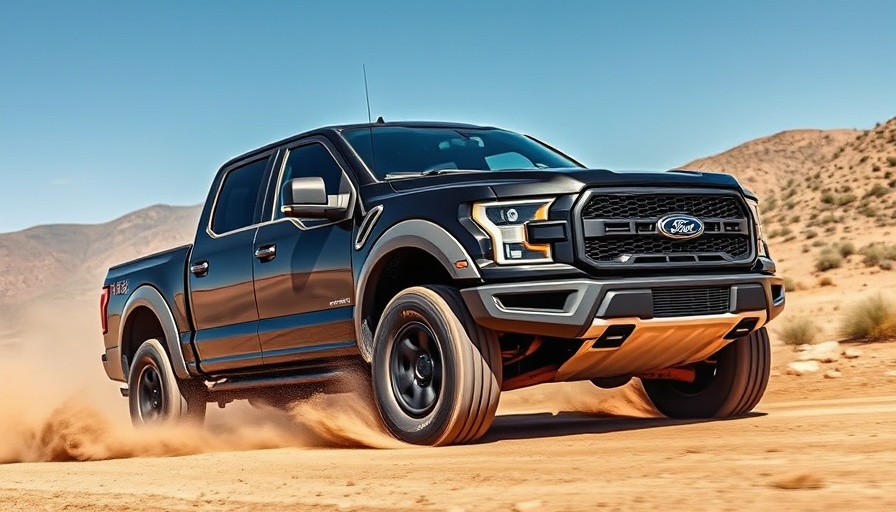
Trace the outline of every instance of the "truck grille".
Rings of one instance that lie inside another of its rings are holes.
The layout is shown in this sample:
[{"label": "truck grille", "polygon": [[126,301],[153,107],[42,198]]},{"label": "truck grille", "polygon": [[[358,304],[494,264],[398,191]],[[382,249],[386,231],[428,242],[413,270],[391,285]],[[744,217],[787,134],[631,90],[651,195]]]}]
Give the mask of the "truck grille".
[{"label": "truck grille", "polygon": [[[749,255],[750,249],[749,237],[745,235],[738,236],[712,235],[705,235],[699,238],[682,241],[678,241],[657,236],[620,237],[612,236],[597,238],[586,240],[586,253],[588,257],[596,261],[613,261],[619,259],[622,255],[635,254],[649,255],[653,254],[669,256],[675,261],[674,255],[686,255],[712,253],[721,253],[727,255],[732,259],[741,259]],[[700,261],[696,256],[691,260],[681,261]],[[703,261],[711,261],[710,258]]]},{"label": "truck grille", "polygon": [[[594,189],[585,193],[584,204],[581,208],[582,235],[584,240],[582,257],[590,264],[599,268],[636,267],[664,264],[692,264],[718,265],[749,262],[754,252],[753,228],[748,208],[739,195],[722,191],[666,191],[650,193],[637,193]],[[662,235],[657,228],[657,221],[669,214],[683,214],[698,218],[704,225],[703,235],[687,240],[673,239]]]},{"label": "truck grille", "polygon": [[592,195],[581,215],[585,219],[628,219],[655,218],[674,213],[686,213],[701,218],[745,218],[745,211],[735,197],[727,195],[684,195],[662,194],[639,194],[635,195]]},{"label": "truck grille", "polygon": [[655,318],[686,316],[696,316],[722,314],[729,311],[730,297],[730,287],[702,287],[700,288],[656,288],[652,290],[654,314]]}]

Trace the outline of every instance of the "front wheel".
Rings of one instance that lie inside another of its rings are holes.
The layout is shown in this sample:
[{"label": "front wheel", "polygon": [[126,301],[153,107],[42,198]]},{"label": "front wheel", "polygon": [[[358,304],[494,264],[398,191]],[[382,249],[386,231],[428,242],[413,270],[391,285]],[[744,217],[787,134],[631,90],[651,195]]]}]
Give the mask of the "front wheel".
[{"label": "front wheel", "polygon": [[758,403],[764,394],[769,378],[771,368],[769,339],[765,327],[731,342],[705,361],[696,364],[696,378],[693,383],[656,379],[641,379],[647,395],[659,411],[671,418],[723,418],[743,415],[751,411]]},{"label": "front wheel", "polygon": [[172,422],[189,422],[197,424],[203,424],[206,411],[205,389],[201,383],[178,379],[174,373],[169,359],[159,339],[149,339],[140,346],[134,356],[128,375],[129,403],[130,414],[133,424],[137,427]]},{"label": "front wheel", "polygon": [[374,396],[385,425],[396,438],[408,443],[433,446],[470,442],[482,436],[492,424],[499,400],[502,374],[500,348],[495,334],[475,323],[457,291],[446,286],[423,286],[408,288],[400,293],[387,305],[376,330],[371,368]]}]

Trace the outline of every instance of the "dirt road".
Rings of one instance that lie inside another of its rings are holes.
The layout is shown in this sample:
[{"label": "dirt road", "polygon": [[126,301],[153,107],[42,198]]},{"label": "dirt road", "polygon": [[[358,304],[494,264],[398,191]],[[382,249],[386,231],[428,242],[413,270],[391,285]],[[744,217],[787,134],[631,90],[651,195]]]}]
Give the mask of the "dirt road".
[{"label": "dirt road", "polygon": [[[609,509],[722,510],[765,510],[773,506],[788,510],[896,510],[896,395],[789,401],[772,398],[761,404],[758,413],[743,419],[709,422],[687,422],[648,417],[649,410],[616,402],[590,412],[539,412],[530,395],[510,395],[489,435],[480,444],[435,449],[295,448],[213,453],[164,458],[144,458],[81,462],[8,464],[0,466],[0,510],[353,510],[584,510]],[[581,389],[567,388],[537,387],[538,399],[562,390],[567,401]],[[643,417],[607,415],[614,412]]]}]

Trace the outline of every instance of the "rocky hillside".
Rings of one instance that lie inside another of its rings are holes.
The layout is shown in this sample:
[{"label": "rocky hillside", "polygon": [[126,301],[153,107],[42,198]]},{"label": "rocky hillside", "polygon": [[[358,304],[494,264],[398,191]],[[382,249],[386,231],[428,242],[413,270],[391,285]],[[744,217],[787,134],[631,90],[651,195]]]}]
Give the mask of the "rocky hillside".
[{"label": "rocky hillside", "polygon": [[867,130],[804,130],[784,132],[749,142],[720,154],[688,163],[685,168],[728,172],[762,197],[761,207],[766,235],[781,272],[788,280],[789,291],[793,291],[786,315],[816,318],[829,334],[835,334],[839,311],[858,295],[880,292],[886,294],[896,285],[896,117]]}]

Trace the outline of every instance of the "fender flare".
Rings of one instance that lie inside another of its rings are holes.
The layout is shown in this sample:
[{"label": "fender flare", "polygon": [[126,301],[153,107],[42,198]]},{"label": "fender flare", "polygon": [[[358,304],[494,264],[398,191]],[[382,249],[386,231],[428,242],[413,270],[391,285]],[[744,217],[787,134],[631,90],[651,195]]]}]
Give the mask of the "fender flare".
[{"label": "fender flare", "polygon": [[[122,312],[122,321],[119,328],[119,336],[120,344],[123,345],[124,339],[124,331],[131,314],[139,307],[145,307],[152,311],[162,327],[169,356],[173,369],[177,377],[184,379],[190,378],[185,359],[181,348],[179,335],[173,315],[167,303],[157,289],[149,285],[141,285],[129,297]],[[126,378],[127,376],[127,368],[122,367]]]},{"label": "fender flare", "polygon": [[[356,288],[354,323],[358,346],[363,357],[368,363],[372,359],[373,335],[368,326],[363,324],[365,293],[370,275],[384,256],[397,249],[412,247],[426,251],[440,262],[454,280],[482,280],[481,275],[474,261],[457,239],[441,226],[429,221],[418,219],[412,219],[400,222],[386,230],[377,240],[369,252],[359,275]],[[467,261],[467,266],[461,269],[456,266],[457,261]]]}]

